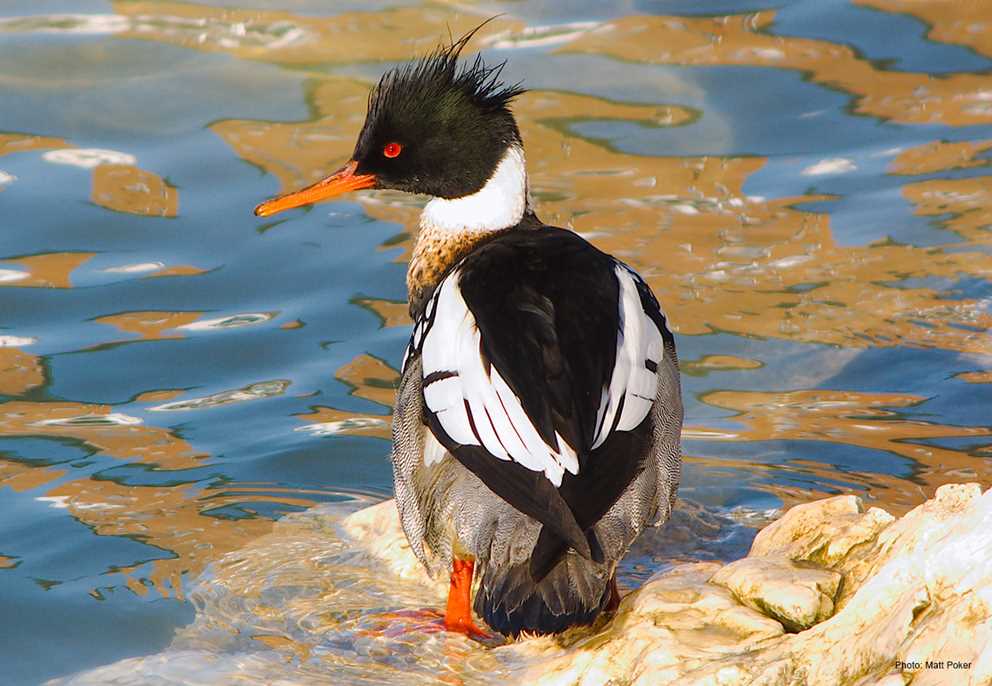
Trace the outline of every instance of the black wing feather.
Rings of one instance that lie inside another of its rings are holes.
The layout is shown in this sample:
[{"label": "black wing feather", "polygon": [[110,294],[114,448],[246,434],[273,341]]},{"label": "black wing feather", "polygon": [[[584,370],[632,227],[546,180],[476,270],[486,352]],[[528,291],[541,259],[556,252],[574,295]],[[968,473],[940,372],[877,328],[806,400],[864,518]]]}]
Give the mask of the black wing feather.
[{"label": "black wing feather", "polygon": [[500,460],[480,446],[463,445],[453,441],[440,424],[435,414],[427,411],[427,425],[442,444],[458,461],[482,480],[490,490],[522,512],[540,522],[560,540],[588,559],[591,555],[587,540],[572,511],[554,486],[542,473],[525,468],[515,462]]},{"label": "black wing feather", "polygon": [[[643,468],[651,438],[650,416],[632,431],[612,431],[605,443],[592,450],[603,389],[608,387],[616,360],[620,293],[615,260],[570,231],[548,227],[534,231],[507,231],[472,252],[457,267],[460,276],[458,287],[480,330],[483,357],[498,369],[545,443],[557,450],[556,431],[577,451],[579,474],[566,473],[558,489],[542,473],[491,455],[483,447],[457,444],[447,435],[436,416],[427,409],[427,424],[444,447],[500,497],[544,525],[531,560],[531,575],[538,580],[550,571],[570,546],[586,558],[604,556],[592,530]],[[668,342],[671,336],[659,307],[646,284],[635,275],[641,304]],[[622,406],[614,416],[614,426],[622,413]]]},{"label": "black wing feather", "polygon": [[484,355],[495,365],[518,398],[544,442],[557,449],[556,431],[572,445],[579,457],[580,473],[591,449],[602,388],[609,383],[616,356],[619,286],[614,271],[613,260],[570,231],[549,228],[539,231],[507,232],[469,255],[460,266],[459,288],[479,327]]}]

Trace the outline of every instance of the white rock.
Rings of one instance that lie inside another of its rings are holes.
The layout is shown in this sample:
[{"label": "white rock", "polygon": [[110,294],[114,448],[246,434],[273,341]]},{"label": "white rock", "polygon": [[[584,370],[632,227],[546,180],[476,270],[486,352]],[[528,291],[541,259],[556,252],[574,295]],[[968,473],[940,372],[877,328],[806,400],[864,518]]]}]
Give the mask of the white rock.
[{"label": "white rock", "polygon": [[[366,551],[382,561],[394,575],[406,580],[411,580],[424,585],[441,588],[435,581],[430,578],[422,565],[416,558],[401,527],[395,501],[391,499],[358,511],[346,517],[341,524],[343,530],[351,539],[359,543],[374,542],[374,545],[365,545]],[[442,588],[447,589],[447,578]]]},{"label": "white rock", "polygon": [[[553,637],[523,639],[492,649],[459,636],[416,629],[419,616],[395,612],[442,606],[447,580],[431,581],[409,550],[392,500],[343,516],[348,505],[330,503],[283,519],[266,535],[215,563],[196,589],[197,617],[163,654],[126,660],[52,682],[56,684],[151,683],[194,683],[191,674],[204,674],[202,683],[322,684],[345,669],[360,683],[383,683],[387,673],[364,655],[402,656],[403,668],[390,683],[442,683],[433,678],[456,668],[466,683],[572,686],[693,684],[778,686],[834,684],[897,686],[901,684],[992,684],[992,492],[969,484],[940,487],[933,498],[897,520],[876,507],[866,511],[858,498],[842,496],[794,507],[758,535],[748,557],[725,566],[712,562],[677,565],[625,596],[615,617]],[[798,626],[802,617],[811,628],[788,634],[780,623],[755,606]],[[279,638],[258,649],[245,642],[245,634]]]},{"label": "white rock", "polygon": [[[522,642],[503,649],[542,658],[530,673],[536,684],[628,683],[635,684],[894,684],[913,678],[913,684],[992,683],[992,546],[992,490],[981,495],[977,484],[942,486],[934,498],[897,520],[876,507],[864,512],[859,499],[844,495],[796,507],[758,534],[749,557],[718,571],[714,564],[679,566],[625,598],[615,619],[593,635],[551,657],[542,641]],[[816,608],[818,624],[796,634],[728,631],[727,618],[745,611],[761,617],[752,608],[732,604],[762,595],[766,600],[808,592],[805,613],[816,605],[811,590],[829,598],[843,574],[843,595],[835,614],[829,618],[826,604]],[[721,598],[703,578],[722,582],[736,591]],[[822,562],[831,569],[812,567],[810,560]],[[921,666],[895,667],[897,660]],[[927,661],[945,665],[927,669]]]},{"label": "white rock", "polygon": [[831,570],[800,566],[791,560],[772,557],[748,557],[725,566],[711,578],[709,582],[728,588],[741,603],[766,614],[779,621],[787,630],[798,631],[807,629],[832,615],[834,610],[834,601],[842,576]]},{"label": "white rock", "polygon": [[829,565],[842,558],[855,546],[869,542],[895,518],[880,508],[872,508],[865,512],[860,498],[848,494],[793,507],[781,518],[758,533],[749,552],[749,557],[759,557],[775,555],[794,560],[814,561]]}]

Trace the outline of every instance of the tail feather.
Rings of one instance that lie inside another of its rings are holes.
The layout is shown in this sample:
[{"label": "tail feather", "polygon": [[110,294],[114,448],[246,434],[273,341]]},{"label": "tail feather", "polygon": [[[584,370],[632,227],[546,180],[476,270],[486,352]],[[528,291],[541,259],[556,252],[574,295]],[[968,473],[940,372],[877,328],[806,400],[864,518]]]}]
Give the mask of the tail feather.
[{"label": "tail feather", "polygon": [[[550,573],[566,553],[569,547],[568,543],[555,533],[550,527],[544,526],[541,530],[529,563],[530,572],[535,582],[540,582]],[[605,563],[605,555],[594,530],[591,526],[584,532],[590,553],[589,558],[594,562],[600,564]]]},{"label": "tail feather", "polygon": [[565,554],[553,568],[539,580],[534,580],[528,563],[499,567],[486,567],[475,600],[475,610],[494,630],[513,637],[523,631],[541,634],[556,633],[572,626],[592,623],[610,602],[609,574],[605,565],[598,564],[574,554]]}]

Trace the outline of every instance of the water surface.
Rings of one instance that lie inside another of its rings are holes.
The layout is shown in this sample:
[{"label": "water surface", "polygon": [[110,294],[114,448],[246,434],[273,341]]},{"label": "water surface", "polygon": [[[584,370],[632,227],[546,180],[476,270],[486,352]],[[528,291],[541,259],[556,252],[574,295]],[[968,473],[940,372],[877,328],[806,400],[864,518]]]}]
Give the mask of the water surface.
[{"label": "water surface", "polygon": [[333,526],[342,514],[391,494],[388,431],[394,383],[407,336],[404,272],[421,199],[376,191],[261,221],[250,214],[258,200],[319,178],[345,161],[364,117],[367,92],[383,70],[502,11],[473,44],[531,89],[517,103],[538,213],[547,222],[572,228],[635,266],[652,283],[678,335],[686,408],[683,526],[642,541],[623,566],[623,583],[634,586],[673,560],[740,556],[766,513],[817,497],[850,492],[899,514],[918,504],[944,482],[992,478],[992,183],[992,5],[884,0],[571,3],[497,2],[481,5],[245,0],[199,2],[62,0],[40,3],[15,0],[0,8],[0,605],[0,659],[6,684],[34,684],[62,676],[80,683],[220,683],[232,681],[318,683],[334,672],[341,683],[473,683],[513,673],[497,654],[453,637],[431,636],[421,655],[390,633],[384,613],[438,603],[423,589],[380,588],[375,565],[343,544]]}]

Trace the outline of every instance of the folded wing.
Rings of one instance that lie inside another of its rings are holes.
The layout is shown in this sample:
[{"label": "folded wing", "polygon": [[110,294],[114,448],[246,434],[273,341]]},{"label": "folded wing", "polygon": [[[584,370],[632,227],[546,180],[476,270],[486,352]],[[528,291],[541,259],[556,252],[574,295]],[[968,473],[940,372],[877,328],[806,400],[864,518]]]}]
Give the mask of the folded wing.
[{"label": "folded wing", "polygon": [[[609,449],[611,436],[639,428],[650,415],[658,387],[657,371],[664,352],[665,323],[648,288],[633,271],[566,231],[569,237],[547,265],[534,258],[533,246],[514,246],[527,253],[494,249],[489,257],[494,264],[464,262],[439,284],[416,324],[406,356],[422,355],[423,391],[427,423],[440,443],[505,501],[545,524],[582,555],[588,553],[586,528],[591,524],[581,511],[583,500],[594,499],[597,521],[637,473],[639,456]],[[604,470],[625,474],[622,479],[603,478]],[[590,460],[618,460],[628,464],[590,464]],[[597,492],[595,480],[608,487],[609,493]],[[424,458],[429,463],[440,458],[436,451]],[[500,279],[482,278],[479,274],[500,274]]]}]

